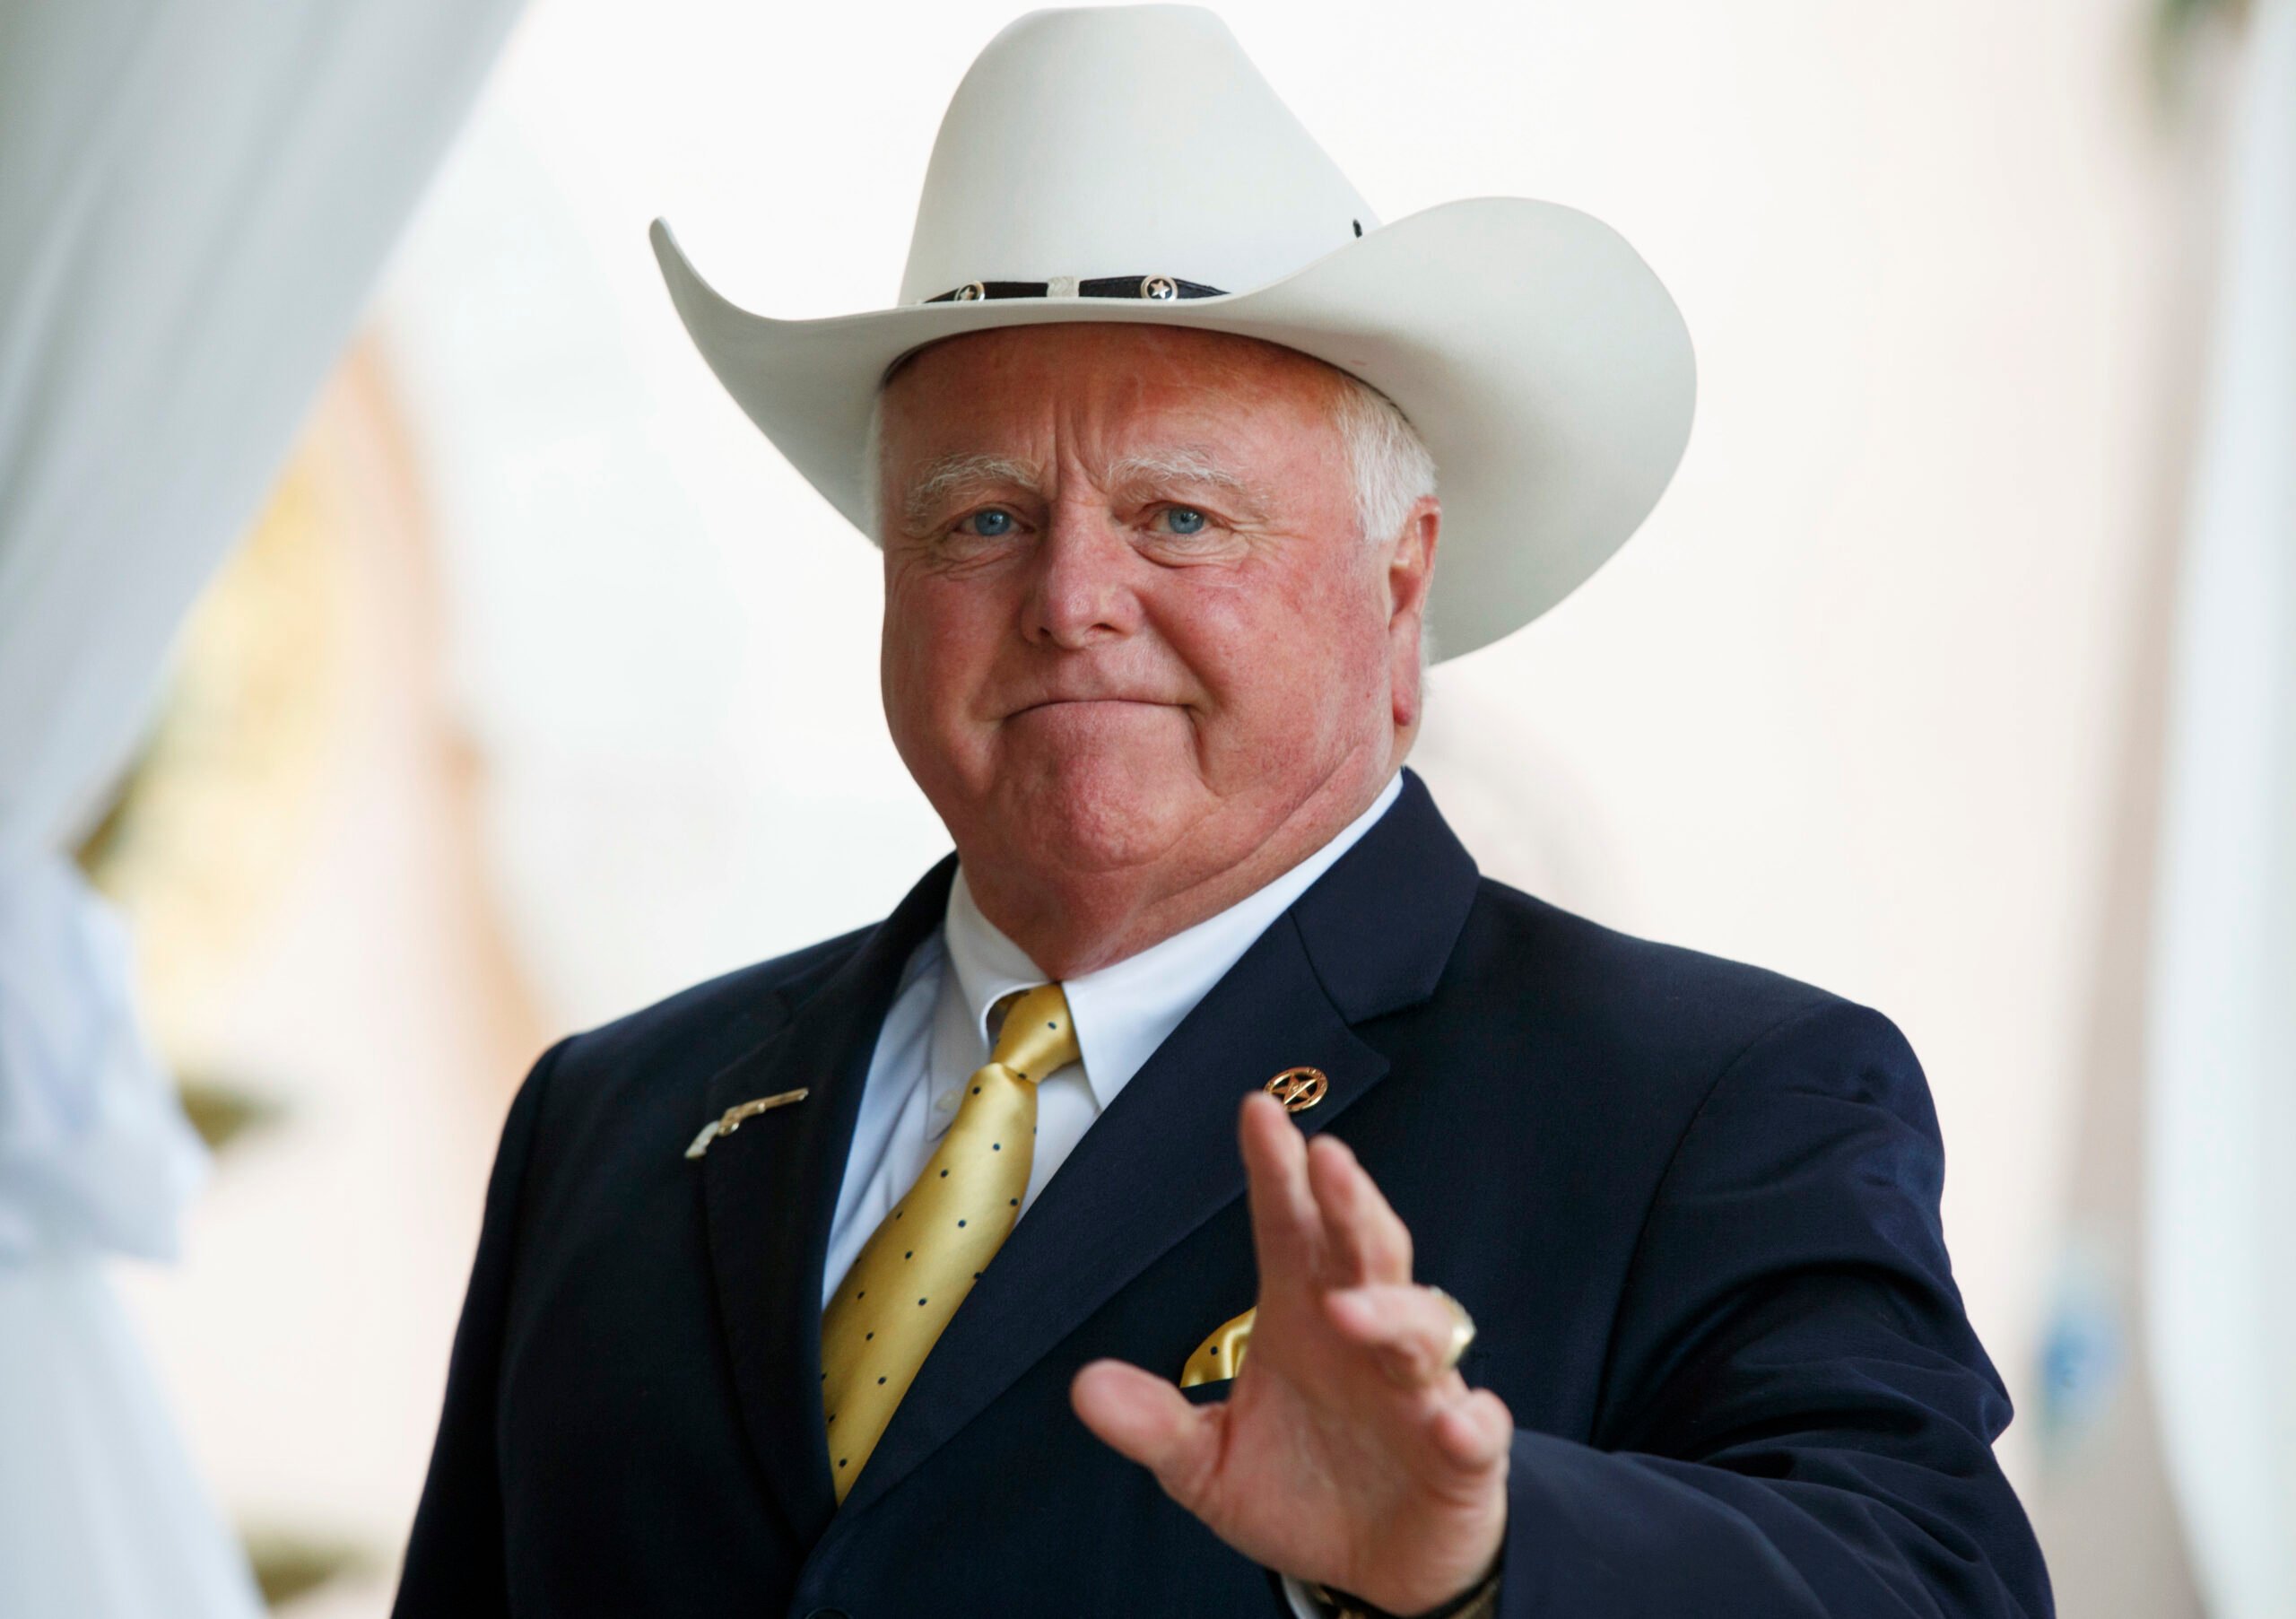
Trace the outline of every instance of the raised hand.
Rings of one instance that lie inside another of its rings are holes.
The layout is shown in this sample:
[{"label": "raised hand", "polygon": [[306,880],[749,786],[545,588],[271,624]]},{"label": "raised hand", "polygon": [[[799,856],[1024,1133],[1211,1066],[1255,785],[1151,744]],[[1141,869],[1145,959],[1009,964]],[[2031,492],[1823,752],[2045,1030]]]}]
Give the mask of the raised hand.
[{"label": "raised hand", "polygon": [[1306,1139],[1271,1096],[1248,1096],[1239,1120],[1261,1289],[1248,1353],[1227,1402],[1193,1406],[1174,1384],[1128,1363],[1105,1359],[1081,1368],[1072,1386],[1073,1406],[1096,1436],[1154,1473],[1165,1491],[1248,1558],[1288,1574],[1347,1591],[1395,1614],[1431,1610],[1472,1588],[1486,1575],[1503,1541],[1512,1415],[1493,1393],[1471,1389],[1447,1362],[1456,1320],[1440,1294],[1411,1283],[1411,1235],[1349,1148],[1328,1135]]}]

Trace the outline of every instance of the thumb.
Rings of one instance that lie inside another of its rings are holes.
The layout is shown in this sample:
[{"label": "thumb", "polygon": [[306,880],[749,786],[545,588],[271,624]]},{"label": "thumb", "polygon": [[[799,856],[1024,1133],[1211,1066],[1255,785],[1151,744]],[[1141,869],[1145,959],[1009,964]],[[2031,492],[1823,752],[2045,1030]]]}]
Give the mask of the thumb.
[{"label": "thumb", "polygon": [[1099,1438],[1125,1457],[1152,1470],[1167,1493],[1190,1510],[1203,1496],[1216,1466],[1223,1407],[1194,1406],[1172,1384],[1140,1368],[1116,1360],[1100,1360],[1081,1368],[1071,1384],[1072,1405],[1082,1421]]}]

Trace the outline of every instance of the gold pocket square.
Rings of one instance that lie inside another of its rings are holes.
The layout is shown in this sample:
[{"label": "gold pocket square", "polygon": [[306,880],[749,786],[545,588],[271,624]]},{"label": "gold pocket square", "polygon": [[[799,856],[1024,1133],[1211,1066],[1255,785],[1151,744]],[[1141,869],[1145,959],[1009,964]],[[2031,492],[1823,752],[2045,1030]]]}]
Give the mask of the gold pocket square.
[{"label": "gold pocket square", "polygon": [[1187,1359],[1178,1383],[1184,1388],[1231,1378],[1239,1372],[1248,1344],[1256,1314],[1256,1305],[1219,1326]]}]

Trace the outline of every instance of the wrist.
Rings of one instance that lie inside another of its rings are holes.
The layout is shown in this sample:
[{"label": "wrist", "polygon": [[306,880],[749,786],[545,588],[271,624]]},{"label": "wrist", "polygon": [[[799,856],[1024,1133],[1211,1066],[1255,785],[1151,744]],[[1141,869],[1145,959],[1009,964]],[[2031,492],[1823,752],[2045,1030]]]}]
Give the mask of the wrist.
[{"label": "wrist", "polygon": [[1504,1545],[1483,1576],[1448,1601],[1433,1608],[1399,1615],[1376,1606],[1347,1592],[1306,1581],[1309,1594],[1336,1619],[1486,1619],[1496,1613]]}]

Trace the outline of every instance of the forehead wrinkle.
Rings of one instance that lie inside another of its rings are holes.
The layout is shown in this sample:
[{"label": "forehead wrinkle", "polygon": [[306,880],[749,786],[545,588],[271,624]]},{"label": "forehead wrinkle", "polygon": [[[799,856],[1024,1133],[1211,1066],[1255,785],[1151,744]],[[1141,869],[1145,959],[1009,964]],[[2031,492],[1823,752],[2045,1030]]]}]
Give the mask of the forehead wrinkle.
[{"label": "forehead wrinkle", "polygon": [[957,452],[935,457],[923,465],[904,492],[904,514],[912,527],[932,517],[935,508],[952,492],[983,484],[1013,484],[1032,494],[1042,494],[1042,483],[1034,466],[1012,457],[977,453]]}]

